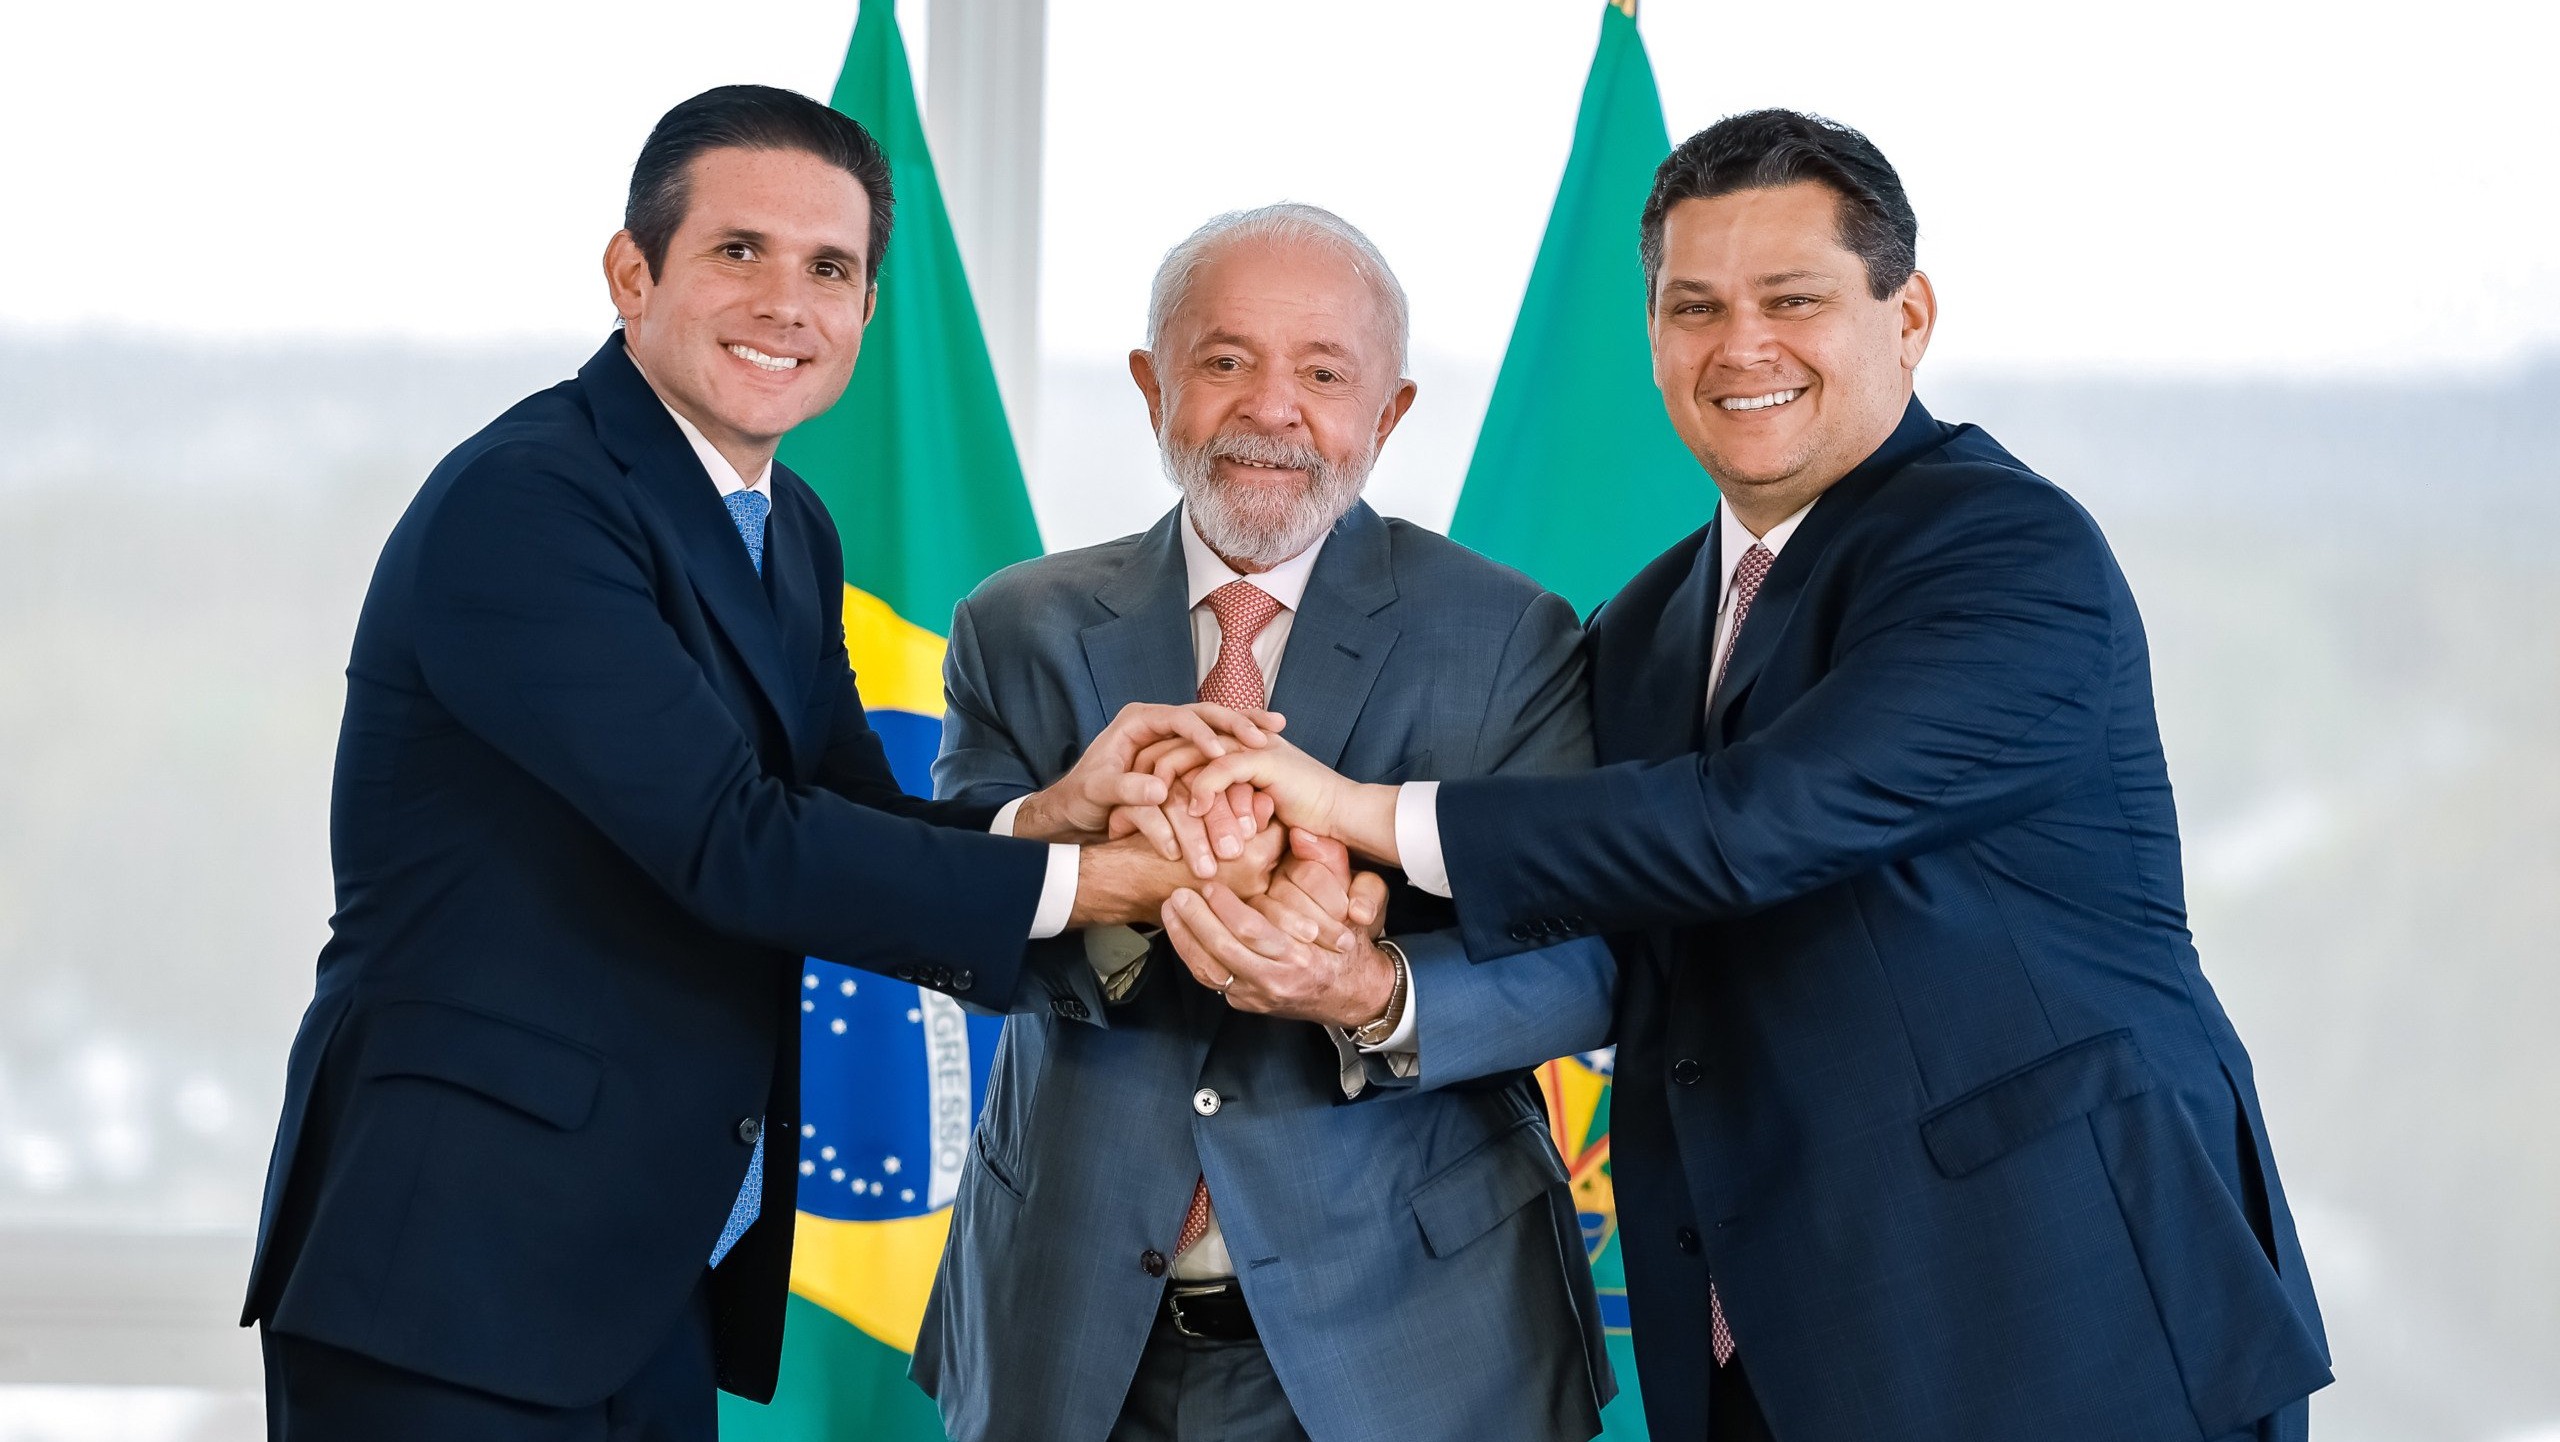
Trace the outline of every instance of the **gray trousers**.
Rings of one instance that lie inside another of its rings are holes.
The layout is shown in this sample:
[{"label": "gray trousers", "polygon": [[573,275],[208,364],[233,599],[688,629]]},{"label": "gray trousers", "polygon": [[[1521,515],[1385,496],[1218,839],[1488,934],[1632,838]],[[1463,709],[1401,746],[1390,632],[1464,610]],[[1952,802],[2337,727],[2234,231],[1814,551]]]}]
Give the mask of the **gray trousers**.
[{"label": "gray trousers", "polygon": [[1217,1341],[1184,1337],[1160,1316],[1150,1336],[1122,1410],[1109,1435],[1109,1442],[1308,1442],[1259,1340]]}]

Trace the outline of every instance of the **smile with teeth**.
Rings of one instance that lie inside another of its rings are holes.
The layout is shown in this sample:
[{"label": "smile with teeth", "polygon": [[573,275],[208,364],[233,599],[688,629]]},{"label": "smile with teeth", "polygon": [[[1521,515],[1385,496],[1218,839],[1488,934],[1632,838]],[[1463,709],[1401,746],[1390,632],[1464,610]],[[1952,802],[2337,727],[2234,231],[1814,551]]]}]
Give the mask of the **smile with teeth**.
[{"label": "smile with teeth", "polygon": [[764,370],[777,372],[793,370],[800,362],[797,357],[778,357],[770,355],[743,344],[731,343],[726,348],[730,353]]},{"label": "smile with teeth", "polygon": [[1777,407],[1786,404],[1799,397],[1803,392],[1802,388],[1794,388],[1752,397],[1731,397],[1718,401],[1720,408],[1730,411],[1750,411]]}]

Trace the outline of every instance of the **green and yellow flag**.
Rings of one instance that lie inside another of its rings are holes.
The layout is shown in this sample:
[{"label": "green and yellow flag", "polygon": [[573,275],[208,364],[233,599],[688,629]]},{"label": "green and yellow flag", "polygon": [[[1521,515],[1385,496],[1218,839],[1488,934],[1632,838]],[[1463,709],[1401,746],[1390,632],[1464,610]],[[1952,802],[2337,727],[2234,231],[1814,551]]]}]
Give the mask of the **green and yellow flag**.
[{"label": "green and yellow flag", "polygon": [[1573,147],[1453,518],[1452,537],[1526,572],[1588,614],[1672,542],[1706,522],[1716,492],[1666,418],[1652,376],[1637,228],[1654,171],[1671,148],[1653,75],[1636,23],[1634,0],[1614,0],[1603,9],[1600,39],[1581,104]]},{"label": "green and yellow flag", "polygon": [[[1456,509],[1451,536],[1536,578],[1588,614],[1670,544],[1705,522],[1715,502],[1713,486],[1669,425],[1652,379],[1637,228],[1654,170],[1670,148],[1658,94],[1630,0],[1614,0],[1603,10],[1599,43],[1581,104],[1573,147]],[[1602,1416],[1608,1442],[1646,1438],[1628,1318],[1608,1140],[1613,1056],[1604,1052],[1550,1062],[1541,1072],[1553,1130],[1572,1178],[1621,1393]]]},{"label": "green and yellow flag", "polygon": [[[924,795],[941,736],[943,651],[955,602],[994,569],[1041,554],[1041,543],[975,308],[925,139],[892,0],[864,0],[831,104],[862,123],[883,145],[893,170],[897,218],[860,364],[841,402],[785,439],[780,458],[822,496],[842,537],[845,562],[844,628],[861,696],[903,786]],[[721,1434],[735,1442],[941,1442],[937,1410],[906,1376],[1000,1024],[964,1014],[948,997],[812,958],[802,975],[803,1108],[796,1246],[781,1385],[769,1408],[722,1396]]]}]

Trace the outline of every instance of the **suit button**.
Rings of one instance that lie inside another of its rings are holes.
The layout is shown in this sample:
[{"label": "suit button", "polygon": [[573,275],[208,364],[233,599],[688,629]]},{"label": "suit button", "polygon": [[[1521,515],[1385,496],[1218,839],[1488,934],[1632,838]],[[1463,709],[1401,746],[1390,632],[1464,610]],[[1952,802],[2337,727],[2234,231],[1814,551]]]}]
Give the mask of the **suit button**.
[{"label": "suit button", "polygon": [[1070,996],[1053,997],[1052,1008],[1054,1013],[1062,1017],[1073,1020],[1084,1020],[1088,1013],[1088,1008],[1080,999]]},{"label": "suit button", "polygon": [[1694,1255],[1700,1251],[1701,1240],[1698,1232],[1693,1227],[1681,1226],[1675,1234],[1675,1245],[1683,1254]]},{"label": "suit button", "polygon": [[1192,1102],[1195,1112],[1204,1117],[1211,1117],[1217,1114],[1223,1105],[1223,1099],[1217,1091],[1211,1088],[1204,1087],[1195,1092]]},{"label": "suit button", "polygon": [[1533,939],[1530,931],[1524,926],[1514,925],[1507,933],[1510,939],[1516,942],[1525,943]]},{"label": "suit button", "polygon": [[1693,1085],[1700,1079],[1702,1068],[1696,1060],[1689,1058],[1681,1058],[1674,1062],[1670,1072],[1671,1077],[1677,1084],[1685,1086]]},{"label": "suit button", "polygon": [[915,984],[917,980],[914,968],[901,966],[891,972],[892,977],[898,981],[910,984]]},{"label": "suit button", "polygon": [[762,1121],[757,1118],[744,1118],[737,1123],[736,1134],[740,1142],[751,1147],[756,1144],[762,1134]]},{"label": "suit button", "polygon": [[955,973],[952,978],[952,984],[955,990],[968,991],[974,988],[975,982],[974,970],[964,968]]},{"label": "suit button", "polygon": [[1163,1277],[1168,1269],[1167,1259],[1160,1251],[1148,1249],[1141,1254],[1140,1265],[1143,1272],[1152,1277]]}]

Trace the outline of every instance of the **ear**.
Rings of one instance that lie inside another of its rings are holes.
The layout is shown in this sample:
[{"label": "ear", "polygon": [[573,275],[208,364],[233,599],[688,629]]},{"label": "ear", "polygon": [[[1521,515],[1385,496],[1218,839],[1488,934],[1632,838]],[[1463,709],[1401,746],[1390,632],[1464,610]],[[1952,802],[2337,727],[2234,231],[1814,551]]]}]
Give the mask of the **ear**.
[{"label": "ear", "polygon": [[627,230],[615,232],[608,244],[602,260],[610,298],[617,312],[626,324],[638,319],[645,313],[647,300],[654,286],[645,255]]},{"label": "ear", "polygon": [[879,290],[875,279],[871,284],[866,293],[864,308],[860,324],[866,328],[875,314],[879,298]]},{"label": "ear", "polygon": [[1131,376],[1144,397],[1147,405],[1151,432],[1161,434],[1164,426],[1164,401],[1162,384],[1151,352],[1137,348],[1129,353],[1129,365]]},{"label": "ear", "polygon": [[1924,272],[1915,271],[1902,288],[1897,302],[1900,326],[1900,361],[1906,371],[1915,370],[1924,356],[1934,332],[1937,308],[1933,285]]},{"label": "ear", "polygon": [[1373,449],[1381,448],[1409,409],[1417,394],[1417,384],[1409,379],[1400,379],[1396,390],[1380,413],[1373,442]]}]

